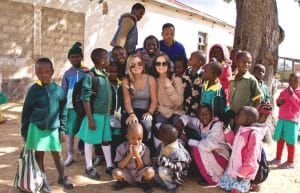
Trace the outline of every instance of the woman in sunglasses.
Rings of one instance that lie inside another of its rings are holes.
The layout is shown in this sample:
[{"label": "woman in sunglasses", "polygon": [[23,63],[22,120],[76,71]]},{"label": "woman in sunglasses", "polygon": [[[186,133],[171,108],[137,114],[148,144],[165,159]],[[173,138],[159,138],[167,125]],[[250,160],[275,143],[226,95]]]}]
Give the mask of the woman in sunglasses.
[{"label": "woman in sunglasses", "polygon": [[[126,125],[133,123],[141,123],[144,129],[144,133],[143,142],[147,142],[151,138],[152,116],[156,110],[157,106],[157,87],[155,79],[151,75],[145,74],[145,66],[141,58],[140,54],[134,54],[129,56],[127,61],[126,68],[128,75],[127,77],[123,79],[122,88],[124,96],[124,105],[126,112],[125,120]],[[124,129],[123,134],[127,133]],[[121,128],[127,128],[126,126]]]},{"label": "woman in sunglasses", "polygon": [[[183,106],[183,95],[184,89],[182,81],[180,77],[175,77],[173,73],[170,70],[171,63],[169,57],[165,54],[159,54],[154,61],[153,66],[152,64],[153,75],[156,79],[157,84],[158,106],[158,112],[154,115],[154,120],[156,128],[156,135],[161,124],[170,124],[175,126],[179,119],[181,115],[185,113]],[[154,142],[156,147],[158,147],[160,141],[154,137]]]}]

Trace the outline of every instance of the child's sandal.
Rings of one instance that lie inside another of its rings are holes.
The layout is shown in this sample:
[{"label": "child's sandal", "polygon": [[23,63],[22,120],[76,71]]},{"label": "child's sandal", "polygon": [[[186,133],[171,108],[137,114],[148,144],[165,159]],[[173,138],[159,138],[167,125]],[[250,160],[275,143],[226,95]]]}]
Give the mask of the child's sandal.
[{"label": "child's sandal", "polygon": [[0,124],[4,124],[7,120],[8,119],[4,118],[0,121]]},{"label": "child's sandal", "polygon": [[293,163],[292,163],[285,162],[277,167],[280,169],[294,169],[294,167],[295,167]]},{"label": "child's sandal", "polygon": [[278,166],[281,165],[281,161],[275,158],[273,160],[269,161],[268,162],[269,165],[274,165]]}]

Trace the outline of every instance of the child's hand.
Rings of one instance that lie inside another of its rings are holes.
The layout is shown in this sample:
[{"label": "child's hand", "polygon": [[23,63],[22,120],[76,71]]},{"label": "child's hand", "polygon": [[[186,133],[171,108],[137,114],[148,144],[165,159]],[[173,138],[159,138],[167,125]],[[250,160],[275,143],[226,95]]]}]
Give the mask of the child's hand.
[{"label": "child's hand", "polygon": [[284,99],[281,98],[277,100],[277,104],[279,107],[284,104]]},{"label": "child's hand", "polygon": [[139,150],[138,146],[134,145],[133,147],[132,145],[133,156],[136,157],[136,158],[140,156],[139,151]]},{"label": "child's hand", "polygon": [[181,119],[176,123],[175,127],[176,127],[178,131],[181,131],[184,127],[183,121]]},{"label": "child's hand", "polygon": [[130,145],[129,147],[128,156],[129,154],[132,158],[133,154],[133,145]]},{"label": "child's hand", "polygon": [[61,143],[65,142],[65,135],[61,132],[59,133],[60,141]]},{"label": "child's hand", "polygon": [[288,90],[289,94],[292,95],[293,95],[293,90],[289,85]]},{"label": "child's hand", "polygon": [[88,118],[88,123],[90,131],[91,130],[96,130],[96,126],[95,122],[93,118],[89,119]]},{"label": "child's hand", "polygon": [[240,182],[244,179],[242,178],[237,176],[236,178],[237,182]]},{"label": "child's hand", "polygon": [[180,133],[178,138],[180,139],[185,143],[189,142],[188,141],[188,139],[185,133],[183,132]]}]

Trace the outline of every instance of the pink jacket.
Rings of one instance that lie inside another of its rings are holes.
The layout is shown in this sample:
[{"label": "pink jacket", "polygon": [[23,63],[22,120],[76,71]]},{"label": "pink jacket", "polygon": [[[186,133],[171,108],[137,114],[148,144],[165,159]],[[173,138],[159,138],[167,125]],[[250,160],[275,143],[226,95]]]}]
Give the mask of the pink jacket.
[{"label": "pink jacket", "polygon": [[292,95],[290,95],[287,88],[282,91],[277,99],[277,102],[279,99],[283,99],[284,100],[284,104],[280,106],[279,111],[279,117],[277,118],[281,119],[290,120],[290,121],[299,122],[300,110],[300,88],[295,89]]},{"label": "pink jacket", "polygon": [[[230,176],[234,178],[238,176],[242,178],[246,178],[252,180],[255,178],[258,168],[258,160],[260,161],[261,157],[262,143],[263,136],[261,131],[262,127],[255,125],[245,127],[241,126],[239,130],[235,136],[232,148],[232,153],[228,165],[227,171],[226,173]],[[250,132],[251,132],[251,136],[249,137]]]}]

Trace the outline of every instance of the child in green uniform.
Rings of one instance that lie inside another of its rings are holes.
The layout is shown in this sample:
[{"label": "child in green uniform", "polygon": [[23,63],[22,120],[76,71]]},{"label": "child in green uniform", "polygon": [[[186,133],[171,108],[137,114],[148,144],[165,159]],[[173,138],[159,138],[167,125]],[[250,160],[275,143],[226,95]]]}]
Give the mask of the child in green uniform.
[{"label": "child in green uniform", "polygon": [[78,81],[85,77],[86,73],[89,69],[86,67],[82,65],[83,53],[82,54],[81,44],[80,42],[76,42],[69,51],[68,54],[68,58],[72,66],[64,73],[62,83],[62,87],[65,92],[66,96],[67,104],[66,102],[67,116],[67,133],[66,131],[67,137],[67,158],[64,163],[64,164],[67,168],[69,166],[73,163],[74,159],[74,137],[78,131],[80,126],[80,121],[74,109],[72,101],[72,96],[75,85]]},{"label": "child in green uniform", "polygon": [[267,85],[264,81],[263,79],[265,76],[265,74],[266,70],[264,65],[260,64],[256,64],[253,69],[253,70],[252,74],[254,75],[258,82],[259,87],[262,93],[261,102],[261,103],[266,104],[271,104],[272,98]]},{"label": "child in green uniform", "polygon": [[84,77],[81,93],[81,99],[83,102],[84,108],[86,115],[83,119],[80,129],[77,136],[85,142],[85,150],[86,172],[87,176],[93,179],[99,179],[100,177],[96,170],[92,164],[92,156],[93,144],[102,144],[102,148],[103,152],[106,162],[106,172],[111,173],[113,165],[111,155],[111,145],[112,135],[110,127],[110,119],[111,97],[111,90],[110,83],[108,79],[108,73],[105,71],[109,64],[109,57],[108,53],[105,49],[97,48],[92,51],[91,58],[95,66],[92,70],[98,79],[99,86],[94,98],[92,105],[91,106],[90,100],[92,93],[92,77],[89,73]]},{"label": "child in green uniform", "polygon": [[63,185],[66,189],[72,189],[73,185],[64,174],[64,169],[63,160],[60,153],[61,151],[61,144],[65,130],[66,123],[65,96],[63,89],[61,87],[51,80],[54,71],[52,62],[47,58],[39,58],[35,65],[35,71],[39,80],[29,89],[24,104],[22,114],[22,121],[21,134],[26,144],[25,145],[27,149],[35,150],[35,157],[41,170],[44,174],[44,181],[42,190],[47,193],[51,193],[52,191],[46,178],[43,159],[44,159],[44,151],[50,151],[54,160],[57,169],[59,174],[58,183]]}]

